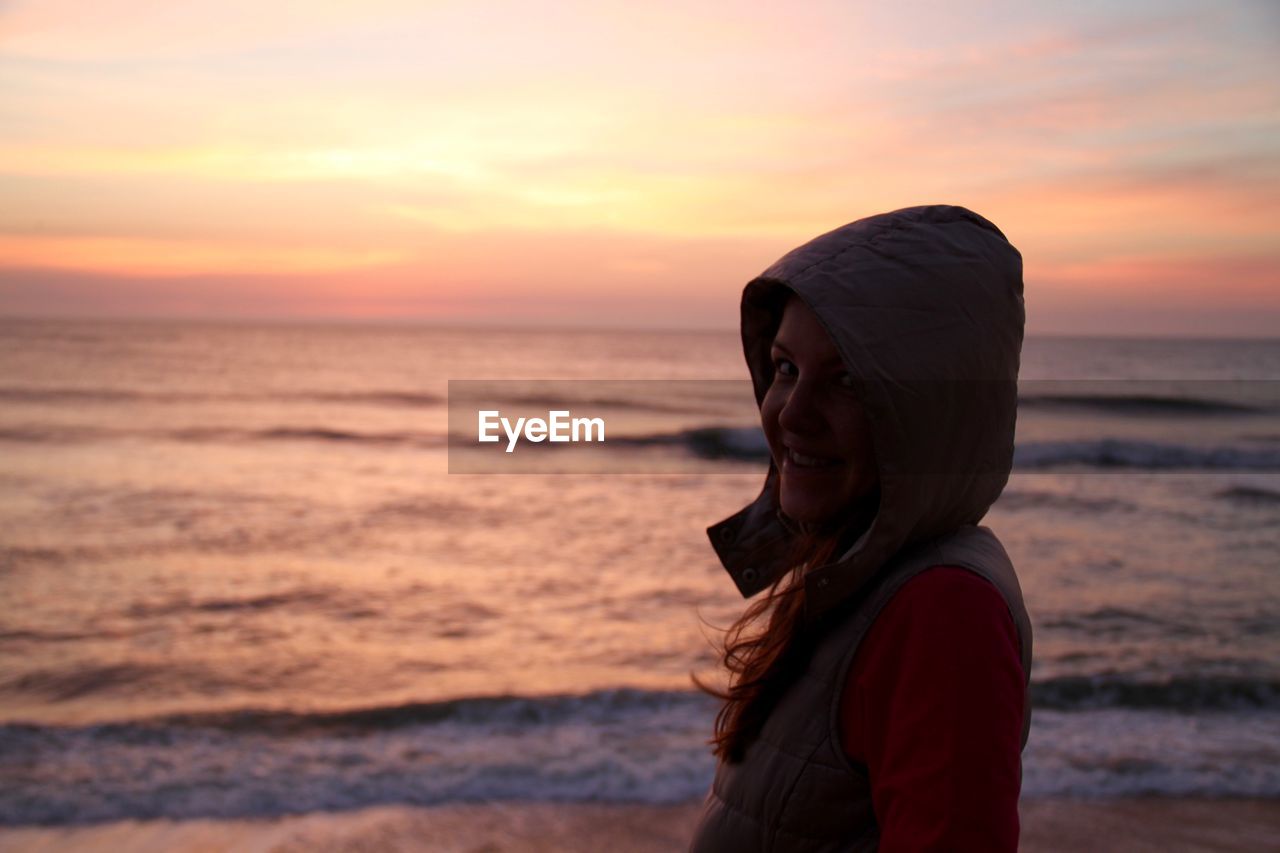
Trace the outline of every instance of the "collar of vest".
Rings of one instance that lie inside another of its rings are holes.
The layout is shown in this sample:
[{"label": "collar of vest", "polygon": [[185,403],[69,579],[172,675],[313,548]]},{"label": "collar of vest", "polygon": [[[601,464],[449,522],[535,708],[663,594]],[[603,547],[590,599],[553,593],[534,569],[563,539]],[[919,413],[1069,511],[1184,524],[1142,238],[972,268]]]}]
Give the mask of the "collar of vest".
[{"label": "collar of vest", "polygon": [[[758,498],[742,510],[708,528],[706,533],[724,568],[743,597],[750,598],[772,585],[789,569],[798,530],[781,512],[774,498],[774,480],[779,476],[776,466],[771,465],[765,484]],[[808,570],[804,576],[806,620],[815,620],[855,595],[877,572],[891,556],[912,543],[911,531],[895,523],[893,513],[877,512],[865,531],[834,561]],[[901,478],[892,476],[881,480],[881,505],[892,502],[899,489],[912,487]],[[942,531],[924,531],[928,534]]]}]

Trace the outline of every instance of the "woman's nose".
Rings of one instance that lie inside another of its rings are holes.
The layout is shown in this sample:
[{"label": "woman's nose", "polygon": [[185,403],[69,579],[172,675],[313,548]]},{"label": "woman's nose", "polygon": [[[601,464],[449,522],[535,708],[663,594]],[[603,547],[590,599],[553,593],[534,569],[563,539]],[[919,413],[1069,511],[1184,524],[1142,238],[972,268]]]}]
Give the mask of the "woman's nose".
[{"label": "woman's nose", "polygon": [[794,384],[779,414],[779,424],[785,431],[799,435],[812,434],[819,427],[822,419],[818,401],[812,384],[802,379]]}]

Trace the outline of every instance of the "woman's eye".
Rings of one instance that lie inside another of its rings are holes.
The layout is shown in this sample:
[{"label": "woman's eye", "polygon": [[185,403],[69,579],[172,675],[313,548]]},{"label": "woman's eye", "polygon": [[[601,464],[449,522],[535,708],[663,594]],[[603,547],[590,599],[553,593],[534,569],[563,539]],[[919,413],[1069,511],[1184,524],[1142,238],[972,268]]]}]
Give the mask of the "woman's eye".
[{"label": "woman's eye", "polygon": [[[778,356],[773,362],[776,375],[788,377],[795,377],[799,375],[799,369],[793,361]],[[856,388],[856,380],[852,373],[842,372],[835,378],[835,384],[841,388],[852,389]]]}]

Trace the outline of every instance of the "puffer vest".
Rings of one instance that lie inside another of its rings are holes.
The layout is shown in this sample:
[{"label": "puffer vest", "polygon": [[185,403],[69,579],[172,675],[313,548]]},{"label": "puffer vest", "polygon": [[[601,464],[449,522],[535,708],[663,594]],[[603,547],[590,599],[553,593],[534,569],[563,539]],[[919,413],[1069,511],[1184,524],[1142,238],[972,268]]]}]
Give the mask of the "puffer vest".
[{"label": "puffer vest", "polygon": [[[719,765],[690,846],[691,853],[750,853],[756,851],[858,851],[878,849],[879,835],[866,768],[849,761],[840,740],[840,700],[858,645],[882,609],[907,581],[934,566],[956,566],[971,570],[994,584],[1004,598],[1017,629],[1024,678],[1030,678],[1032,631],[1014,568],[998,538],[984,526],[965,526],[953,533],[905,550],[884,567],[818,641],[806,671],[797,677],[781,697],[740,762]],[[1030,723],[1030,699],[1024,708],[1021,742],[1025,747]]]}]

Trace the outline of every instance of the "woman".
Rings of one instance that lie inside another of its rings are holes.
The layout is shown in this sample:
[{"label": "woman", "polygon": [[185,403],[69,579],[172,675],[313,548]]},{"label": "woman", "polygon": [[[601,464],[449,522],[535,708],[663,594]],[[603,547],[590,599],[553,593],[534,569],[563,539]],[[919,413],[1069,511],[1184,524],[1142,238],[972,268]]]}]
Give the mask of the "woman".
[{"label": "woman", "polygon": [[744,289],[741,335],[772,460],[763,491],[750,506],[708,530],[714,547],[744,597],[766,592],[727,633],[723,659],[731,677],[712,742],[720,764],[691,846],[694,851],[817,850],[1013,850],[1017,847],[1020,758],[1030,721],[1026,687],[1031,658],[1031,630],[1014,569],[994,533],[977,525],[1007,481],[1012,460],[1017,379],[1024,320],[1020,255],[992,223],[961,207],[928,205],[863,219],[816,238],[785,256]]}]

